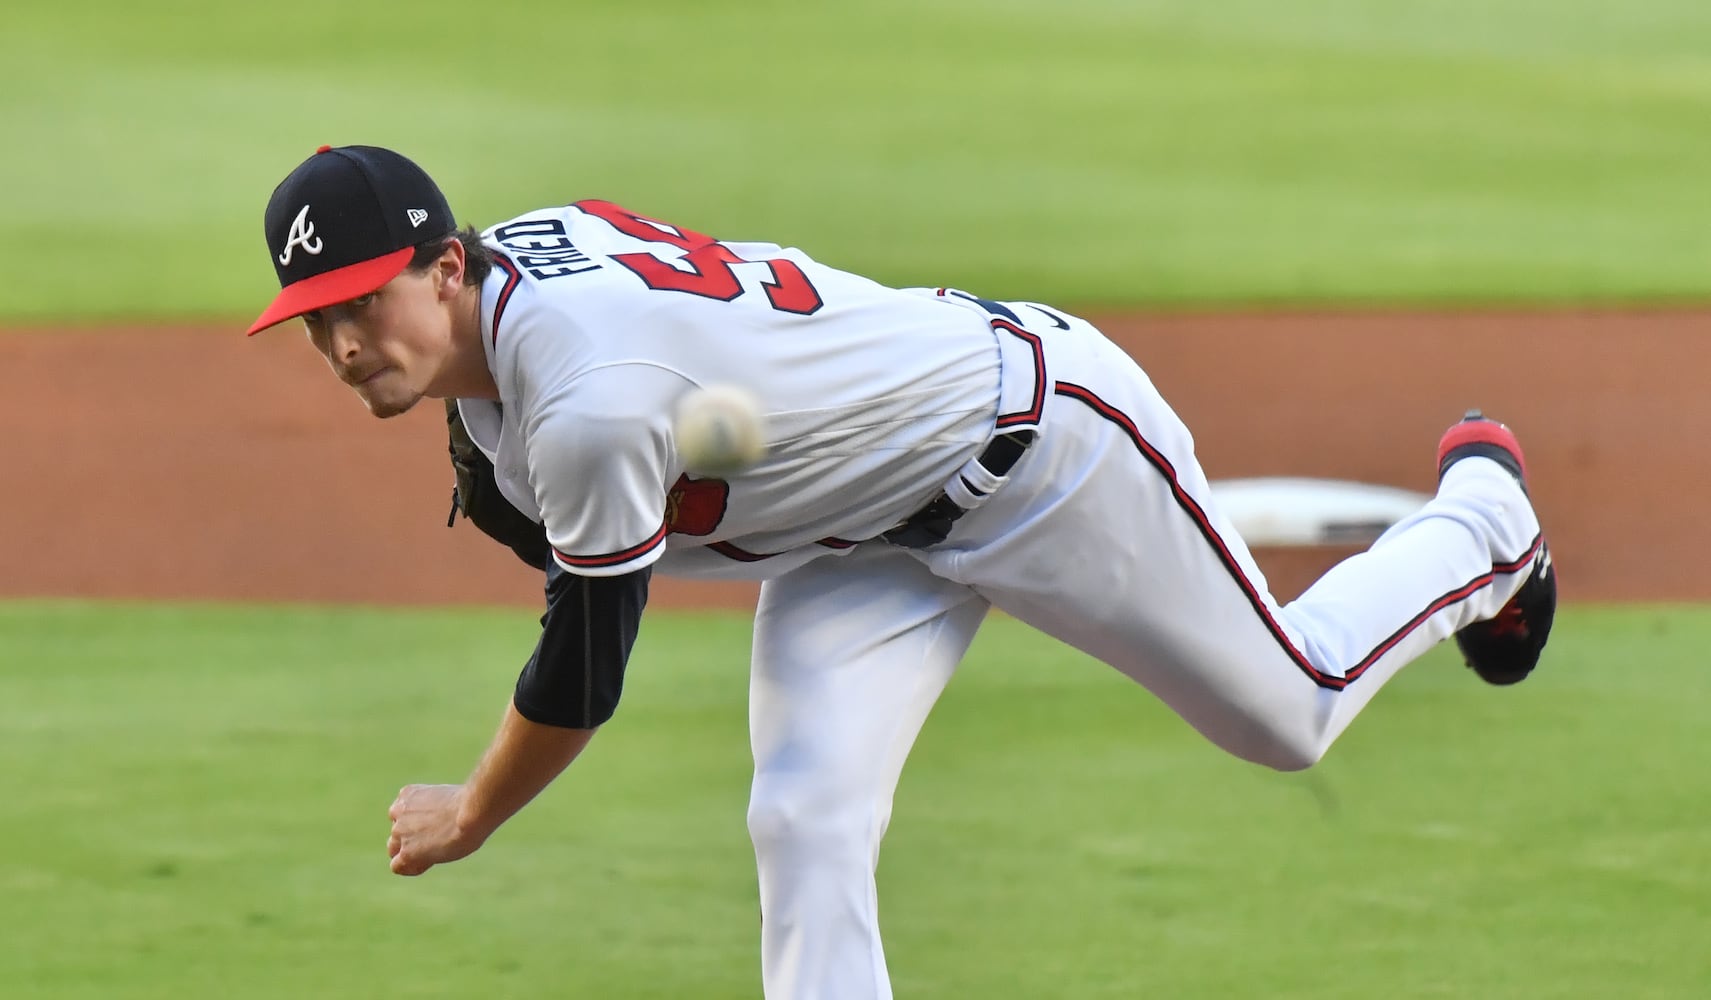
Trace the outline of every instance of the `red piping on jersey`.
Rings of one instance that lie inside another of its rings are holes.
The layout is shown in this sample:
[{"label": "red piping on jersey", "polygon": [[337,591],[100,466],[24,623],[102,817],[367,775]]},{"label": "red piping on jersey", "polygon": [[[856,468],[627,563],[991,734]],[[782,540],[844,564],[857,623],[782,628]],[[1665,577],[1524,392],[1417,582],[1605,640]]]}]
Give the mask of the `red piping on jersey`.
[{"label": "red piping on jersey", "polygon": [[996,423],[998,429],[1019,425],[1035,425],[1039,423],[1042,414],[1047,383],[1043,346],[1039,336],[1004,320],[995,319],[990,322],[994,329],[1005,331],[1026,341],[1033,351],[1035,364],[1035,386],[1031,408],[1023,412],[999,416]]},{"label": "red piping on jersey", "polygon": [[774,554],[767,554],[750,552],[728,542],[711,543],[706,548],[730,559],[741,562],[754,562],[772,558]]},{"label": "red piping on jersey", "polygon": [[[1028,411],[998,416],[995,426],[998,430],[1018,425],[1037,425],[1041,419],[1047,383],[1042,342],[1037,335],[1011,323],[997,318],[990,321],[994,329],[1008,332],[1028,342],[1034,355],[1035,367],[1035,388],[1031,407]],[[980,305],[984,302],[964,292],[957,292],[956,297]],[[941,286],[935,290],[935,296],[945,298],[950,290]],[[1002,304],[983,306],[989,314]],[[1003,307],[1005,315],[1014,317],[1014,313]]]},{"label": "red piping on jersey", "polygon": [[[743,549],[729,542],[710,543],[705,548],[734,561],[747,562],[755,562],[773,558],[781,553],[758,553]],[[814,544],[837,550],[845,550],[857,546],[860,542],[834,537],[817,540]]]},{"label": "red piping on jersey", "polygon": [[507,278],[496,299],[491,325],[493,344],[496,348],[502,314],[512,293],[520,282],[520,272],[504,253],[495,251],[493,255],[494,263],[507,274]]},{"label": "red piping on jersey", "polygon": [[1362,675],[1373,664],[1430,617],[1492,583],[1496,576],[1520,571],[1530,565],[1542,544],[1542,535],[1535,538],[1524,555],[1512,562],[1495,565],[1492,570],[1437,598],[1354,665],[1341,678],[1319,671],[1293,643],[1274,617],[1254,584],[1248,579],[1226,543],[1220,538],[1202,507],[1182,487],[1170,462],[1142,436],[1132,419],[1085,387],[1058,381],[1054,393],[1081,401],[1103,418],[1117,425],[1153,467],[1164,475],[1179,506],[1191,517],[1202,536],[1214,549],[1227,572],[1236,581],[1253,610],[1261,617],[1270,633],[1301,672],[1322,688],[1340,691]]},{"label": "red piping on jersey", "polygon": [[605,567],[622,564],[640,557],[662,544],[667,534],[667,527],[663,522],[659,529],[647,540],[635,546],[618,552],[591,556],[572,556],[554,548],[554,554],[569,567],[592,568]]}]

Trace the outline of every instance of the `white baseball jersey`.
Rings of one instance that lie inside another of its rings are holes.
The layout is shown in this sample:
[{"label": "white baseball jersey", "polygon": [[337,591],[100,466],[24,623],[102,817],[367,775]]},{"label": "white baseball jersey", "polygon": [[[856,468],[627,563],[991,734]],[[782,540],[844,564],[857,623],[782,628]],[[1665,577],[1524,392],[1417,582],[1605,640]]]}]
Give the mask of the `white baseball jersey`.
[{"label": "white baseball jersey", "polygon": [[[817,263],[798,250],[762,243],[721,243],[597,200],[522,215],[483,233],[499,264],[482,290],[482,333],[501,401],[460,400],[460,409],[472,437],[494,460],[498,488],[517,508],[543,523],[560,565],[580,575],[617,575],[651,564],[678,575],[764,578],[878,535],[918,509],[967,464],[1005,416],[1005,427],[1033,426],[1043,391],[1028,364],[1004,394],[1009,413],[1001,413],[1001,353],[1029,350],[1021,339],[1005,346],[983,312],[941,292],[899,290]],[[768,455],[758,466],[726,480],[699,477],[678,458],[671,418],[677,399],[696,386],[741,385],[761,400]]]}]

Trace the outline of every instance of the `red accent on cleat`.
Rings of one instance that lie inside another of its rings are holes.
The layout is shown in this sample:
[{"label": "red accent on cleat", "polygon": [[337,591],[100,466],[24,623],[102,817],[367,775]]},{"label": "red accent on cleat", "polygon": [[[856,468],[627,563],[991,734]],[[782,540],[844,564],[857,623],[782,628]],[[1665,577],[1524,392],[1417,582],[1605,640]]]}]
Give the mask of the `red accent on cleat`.
[{"label": "red accent on cleat", "polygon": [[1472,418],[1456,424],[1446,431],[1439,443],[1437,455],[1440,468],[1449,453],[1459,446],[1478,443],[1497,447],[1513,455],[1525,478],[1527,473],[1524,455],[1516,437],[1505,425],[1485,418]]}]

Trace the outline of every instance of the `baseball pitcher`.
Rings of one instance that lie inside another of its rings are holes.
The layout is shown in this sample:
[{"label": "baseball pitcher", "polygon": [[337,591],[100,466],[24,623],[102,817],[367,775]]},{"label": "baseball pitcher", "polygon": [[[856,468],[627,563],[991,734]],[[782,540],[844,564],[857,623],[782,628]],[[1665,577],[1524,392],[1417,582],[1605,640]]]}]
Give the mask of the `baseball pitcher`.
[{"label": "baseball pitcher", "polygon": [[[901,768],[926,717],[992,606],[1095,656],[1146,688],[1221,749],[1279,771],[1311,767],[1391,676],[1437,643],[1454,635],[1472,669],[1495,685],[1523,680],[1546,644],[1556,603],[1555,575],[1527,490],[1523,453],[1508,428],[1471,412],[1437,446],[1437,497],[1285,607],[1273,600],[1247,549],[1213,502],[1188,432],[1137,364],[1084,320],[1041,304],[989,300],[951,289],[893,289],[771,243],[724,241],[596,199],[537,210],[479,232],[458,228],[441,190],[415,163],[385,148],[350,146],[317,150],[275,189],[265,212],[266,239],[282,290],[249,332],[300,316],[312,345],[376,417],[403,413],[426,397],[455,400],[468,458],[492,473],[488,489],[460,473],[460,500],[509,508],[522,536],[504,538],[546,570],[543,627],[490,747],[463,784],[406,786],[391,807],[391,870],[409,876],[467,855],[569,765],[615,710],[653,572],[762,579],[749,684],[754,775],[747,818],[759,866],[764,994],[773,1000],[873,1000],[891,995],[877,918],[875,867]],[[672,413],[688,393],[737,386],[758,402],[764,456],[749,468],[714,476],[685,459]]]}]

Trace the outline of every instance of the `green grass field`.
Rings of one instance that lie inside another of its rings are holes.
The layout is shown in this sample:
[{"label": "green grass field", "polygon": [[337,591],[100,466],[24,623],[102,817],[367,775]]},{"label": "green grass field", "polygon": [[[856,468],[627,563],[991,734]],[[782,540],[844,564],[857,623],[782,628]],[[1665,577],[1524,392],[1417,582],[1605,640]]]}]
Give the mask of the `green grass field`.
[{"label": "green grass field", "polygon": [[[736,616],[657,615],[643,634],[622,713],[569,773],[471,859],[411,881],[387,873],[385,807],[403,782],[460,779],[485,742],[533,636],[527,612],[230,609],[21,603],[0,606],[0,647],[16,653],[0,676],[0,753],[9,775],[0,823],[0,897],[6,901],[0,980],[8,1000],[201,997],[298,998],[573,996],[729,999],[756,996],[757,916],[746,831],[745,620]],[[1484,688],[1443,650],[1404,673],[1313,772],[1282,776],[1224,758],[1127,681],[1005,619],[991,622],[927,728],[904,779],[882,866],[882,906],[899,997],[1681,998],[1705,995],[1711,846],[1701,768],[1711,611],[1691,609],[1609,611],[1579,606],[1563,617],[1544,672],[1515,690]]]},{"label": "green grass field", "polygon": [[0,159],[0,194],[12,230],[0,247],[0,272],[30,277],[0,286],[0,325],[126,318],[248,317],[273,292],[259,233],[262,208],[274,184],[319,143],[374,142],[403,148],[436,174],[463,218],[481,226],[538,206],[598,195],[727,238],[775,239],[892,283],[947,284],[1071,305],[1390,302],[1499,302],[1703,299],[1711,292],[1711,205],[1702,192],[1711,143],[1711,6],[1699,0],[1423,0],[1403,5],[1384,0],[1054,0],[855,0],[844,4],[392,1],[303,0],[284,10],[173,0],[141,5],[99,0],[11,9],[0,43],[0,114],[11,154]]}]

